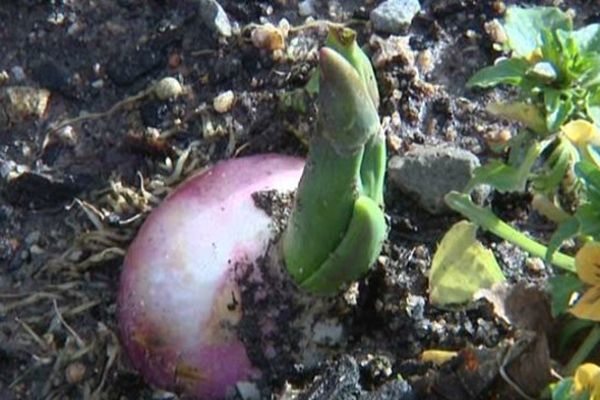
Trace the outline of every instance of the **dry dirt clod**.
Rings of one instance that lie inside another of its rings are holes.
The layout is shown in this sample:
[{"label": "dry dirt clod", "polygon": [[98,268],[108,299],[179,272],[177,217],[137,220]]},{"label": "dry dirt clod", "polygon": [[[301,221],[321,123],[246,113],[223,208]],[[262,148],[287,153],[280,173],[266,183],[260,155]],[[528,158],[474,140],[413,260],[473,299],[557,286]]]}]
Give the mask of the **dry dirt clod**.
[{"label": "dry dirt clod", "polygon": [[8,124],[19,124],[30,118],[41,118],[45,113],[49,104],[50,93],[48,90],[24,86],[10,86],[0,92],[0,128],[8,127]]}]

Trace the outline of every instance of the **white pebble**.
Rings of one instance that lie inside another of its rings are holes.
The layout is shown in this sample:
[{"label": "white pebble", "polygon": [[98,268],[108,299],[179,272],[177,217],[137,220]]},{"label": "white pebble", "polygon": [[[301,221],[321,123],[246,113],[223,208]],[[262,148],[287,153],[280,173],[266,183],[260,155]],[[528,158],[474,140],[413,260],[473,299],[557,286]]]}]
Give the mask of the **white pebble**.
[{"label": "white pebble", "polygon": [[230,90],[220,94],[214,98],[213,103],[214,110],[220,113],[225,113],[231,110],[235,99],[234,93]]}]

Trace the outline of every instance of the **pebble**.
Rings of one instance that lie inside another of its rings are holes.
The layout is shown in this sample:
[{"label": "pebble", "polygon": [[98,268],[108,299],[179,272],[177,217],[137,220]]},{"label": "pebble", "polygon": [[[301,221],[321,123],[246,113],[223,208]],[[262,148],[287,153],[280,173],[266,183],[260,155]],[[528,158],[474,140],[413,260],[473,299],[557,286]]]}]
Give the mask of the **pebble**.
[{"label": "pebble", "polygon": [[11,68],[11,72],[12,76],[16,83],[17,82],[21,82],[25,80],[26,76],[25,72],[21,66],[15,66]]},{"label": "pebble", "polygon": [[303,0],[298,3],[298,12],[300,16],[305,17],[313,15],[317,14],[316,13],[315,7],[314,0]]},{"label": "pebble", "polygon": [[161,100],[166,100],[179,97],[183,92],[183,88],[180,82],[176,79],[172,77],[165,77],[160,80],[153,88],[155,95]]},{"label": "pebble", "polygon": [[241,382],[236,383],[236,390],[238,394],[242,400],[260,400],[261,396],[260,392],[256,384],[251,382],[243,381],[239,381]]},{"label": "pebble", "polygon": [[472,176],[474,169],[480,165],[479,159],[472,153],[458,148],[441,146],[415,146],[415,148],[404,155],[392,157],[389,163],[388,173],[391,183],[404,192],[414,197],[422,208],[433,214],[442,214],[449,211],[444,201],[444,195],[453,190],[462,191]]},{"label": "pebble", "polygon": [[235,98],[234,92],[230,90],[219,94],[219,95],[214,98],[213,102],[213,106],[215,110],[219,113],[225,113],[231,110],[233,106]]},{"label": "pebble", "polygon": [[65,373],[67,382],[71,384],[75,384],[81,382],[85,376],[86,372],[86,365],[81,362],[73,362],[67,366]]},{"label": "pebble", "polygon": [[399,33],[410,25],[414,16],[422,9],[418,0],[387,0],[382,3],[373,10],[370,15],[370,19],[375,29],[379,31],[395,34]]},{"label": "pebble", "polygon": [[198,0],[200,16],[205,24],[212,30],[225,37],[230,37],[232,34],[232,27],[228,16],[220,4],[215,0]]}]

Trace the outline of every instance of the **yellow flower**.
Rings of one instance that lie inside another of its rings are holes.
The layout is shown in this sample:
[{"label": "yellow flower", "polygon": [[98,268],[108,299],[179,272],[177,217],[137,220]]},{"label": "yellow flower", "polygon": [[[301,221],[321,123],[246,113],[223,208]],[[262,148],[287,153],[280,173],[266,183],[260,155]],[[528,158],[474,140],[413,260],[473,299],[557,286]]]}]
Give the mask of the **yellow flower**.
[{"label": "yellow flower", "polygon": [[587,243],[580,248],[576,255],[575,260],[576,268],[579,279],[584,283],[590,286],[576,304],[569,311],[578,318],[596,321],[600,321],[600,242],[593,241]]},{"label": "yellow flower", "polygon": [[579,366],[575,372],[573,389],[576,393],[580,393],[584,391],[588,391],[590,395],[589,400],[600,400],[600,367],[591,363],[586,363]]},{"label": "yellow flower", "polygon": [[590,148],[590,146],[600,146],[600,130],[598,126],[585,120],[580,119],[569,122],[561,127],[561,130],[563,134],[573,145],[577,147],[583,158],[595,164],[600,169],[600,160],[596,154]]}]

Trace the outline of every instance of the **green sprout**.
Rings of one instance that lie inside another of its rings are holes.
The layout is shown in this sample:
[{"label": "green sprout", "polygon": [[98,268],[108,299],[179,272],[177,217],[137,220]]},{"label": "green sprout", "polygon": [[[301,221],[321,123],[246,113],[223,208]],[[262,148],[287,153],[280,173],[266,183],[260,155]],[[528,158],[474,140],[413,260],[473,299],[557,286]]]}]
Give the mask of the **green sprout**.
[{"label": "green sprout", "polygon": [[384,137],[381,131],[377,109],[379,98],[373,70],[368,58],[357,45],[354,31],[344,28],[332,28],[325,46],[320,52],[319,86],[317,131],[311,140],[307,162],[297,191],[295,205],[283,238],[283,255],[288,272],[301,287],[315,294],[330,295],[337,293],[343,285],[358,278],[366,272],[380,253],[387,230],[383,210],[383,191],[386,157]]}]

